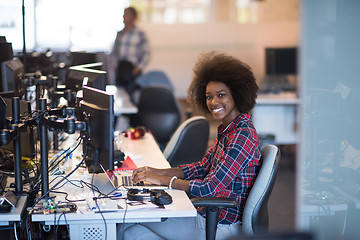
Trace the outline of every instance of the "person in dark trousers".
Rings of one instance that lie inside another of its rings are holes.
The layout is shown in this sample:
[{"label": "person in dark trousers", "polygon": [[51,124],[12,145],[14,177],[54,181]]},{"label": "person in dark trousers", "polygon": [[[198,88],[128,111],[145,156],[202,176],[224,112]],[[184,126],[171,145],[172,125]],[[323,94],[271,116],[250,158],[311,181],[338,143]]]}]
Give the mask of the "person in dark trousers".
[{"label": "person in dark trousers", "polygon": [[123,29],[117,33],[116,39],[111,54],[117,63],[116,74],[116,85],[124,87],[130,95],[135,90],[136,86],[135,81],[136,77],[140,75],[143,69],[149,62],[150,53],[148,41],[145,33],[141,30],[135,25],[137,18],[137,13],[136,9],[132,7],[129,7],[124,10],[123,20],[125,25]]}]

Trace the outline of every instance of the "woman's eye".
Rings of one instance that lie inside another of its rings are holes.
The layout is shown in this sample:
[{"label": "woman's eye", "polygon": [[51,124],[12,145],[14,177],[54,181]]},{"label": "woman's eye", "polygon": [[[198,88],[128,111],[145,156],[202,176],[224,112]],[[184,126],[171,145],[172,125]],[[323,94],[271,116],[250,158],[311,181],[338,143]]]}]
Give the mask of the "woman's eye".
[{"label": "woman's eye", "polygon": [[219,94],[218,97],[220,98],[226,95],[224,94]]},{"label": "woman's eye", "polygon": [[206,96],[206,99],[209,100],[211,99],[211,96]]}]

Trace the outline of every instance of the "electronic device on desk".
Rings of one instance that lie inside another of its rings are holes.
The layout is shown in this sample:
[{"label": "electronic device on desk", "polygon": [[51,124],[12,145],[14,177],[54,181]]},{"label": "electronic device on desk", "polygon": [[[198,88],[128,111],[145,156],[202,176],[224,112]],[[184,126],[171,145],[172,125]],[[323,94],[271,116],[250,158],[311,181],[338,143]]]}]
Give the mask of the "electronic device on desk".
[{"label": "electronic device on desk", "polygon": [[85,65],[89,64],[94,63],[97,61],[97,55],[95,52],[79,51],[74,51],[70,52],[70,66]]},{"label": "electronic device on desk", "polygon": [[[5,61],[12,59],[14,55],[13,52],[12,43],[8,42],[7,41],[5,36],[0,36],[0,64]],[[2,84],[1,86],[2,80],[2,72],[0,67],[0,92],[2,92],[1,87],[2,89]]]},{"label": "electronic device on desk", "polygon": [[76,204],[68,202],[66,202],[56,203],[53,196],[53,198],[50,198],[44,199],[38,202],[33,208],[29,207],[28,210],[29,214],[44,214],[59,213],[63,213],[76,212],[78,208]]},{"label": "electronic device on desk", "polygon": [[124,133],[125,137],[129,138],[133,140],[140,139],[144,136],[147,131],[148,133],[148,130],[143,126],[137,126],[139,127],[131,128],[127,130],[122,133],[123,135]]},{"label": "electronic device on desk", "polygon": [[167,205],[172,203],[172,198],[168,193],[161,189],[148,189],[146,188],[142,189],[130,188],[127,193],[127,196],[128,200],[133,201],[148,201],[152,202],[157,205]]},{"label": "electronic device on desk", "polygon": [[6,124],[5,119],[6,109],[6,105],[2,97],[0,95],[0,129],[6,128],[5,127],[5,122]]},{"label": "electronic device on desk", "polygon": [[298,72],[297,67],[297,47],[276,47],[270,48],[270,47],[265,49],[265,77],[263,81],[263,85],[262,90],[265,93],[271,93],[275,94],[284,91],[296,91],[297,87],[296,77]]},{"label": "electronic device on desk", "polygon": [[89,169],[89,173],[98,172],[102,172],[102,170],[99,166],[100,163],[105,169],[114,170],[114,96],[109,94],[104,91],[85,86],[83,88],[83,99],[80,103],[78,111],[82,112],[87,125],[87,130],[81,134],[85,134],[84,147],[88,147],[86,159],[86,164]]},{"label": "electronic device on desk", "polygon": [[96,63],[92,64],[74,66],[70,67],[65,80],[66,89],[71,92],[74,97],[68,97],[68,106],[75,106],[79,102],[79,98],[83,97],[76,94],[83,89],[83,86],[87,86],[105,91],[106,85],[106,72],[92,68],[93,65],[97,66],[101,63]]},{"label": "electronic device on desk", "polygon": [[[32,127],[27,127],[26,131],[20,133],[21,149],[21,156],[33,159],[35,156],[35,140],[34,131]],[[20,117],[22,118],[28,116],[31,112],[31,103],[28,101],[19,100],[20,113]],[[6,118],[10,124],[12,118],[12,106],[12,99],[8,98],[3,98],[4,101],[6,105]],[[1,146],[1,148],[9,151],[10,152],[14,152],[13,143],[9,143],[8,145]]]},{"label": "electronic device on desk", "polygon": [[70,89],[74,91],[78,91],[82,89],[84,87],[82,86],[87,86],[99,89],[105,91],[106,83],[106,73],[105,71],[88,68],[87,68],[80,66],[73,66],[75,67],[70,67],[69,71],[68,76],[66,79],[66,85],[67,89]]},{"label": "electronic device on desk", "polygon": [[0,213],[10,212],[12,208],[15,208],[17,204],[19,197],[12,192],[11,191],[7,191],[1,198],[0,203]]},{"label": "electronic device on desk", "polygon": [[22,81],[25,75],[24,70],[24,66],[22,62],[18,58],[14,58],[6,61],[2,63],[1,62],[2,75],[2,79],[0,92],[11,93],[10,96],[23,96],[26,92],[26,85],[22,83]]}]

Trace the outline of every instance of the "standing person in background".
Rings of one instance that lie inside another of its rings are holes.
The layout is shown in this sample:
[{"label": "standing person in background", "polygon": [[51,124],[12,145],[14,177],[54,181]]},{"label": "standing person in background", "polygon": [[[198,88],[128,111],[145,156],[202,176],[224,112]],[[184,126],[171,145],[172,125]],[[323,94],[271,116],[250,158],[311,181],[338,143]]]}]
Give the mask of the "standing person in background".
[{"label": "standing person in background", "polygon": [[117,63],[116,76],[116,86],[123,86],[130,95],[136,87],[135,81],[136,77],[140,75],[143,69],[147,64],[149,60],[150,53],[148,41],[145,33],[136,26],[135,23],[137,19],[137,13],[136,9],[132,7],[129,7],[124,10],[123,21],[125,25],[123,29],[117,33],[117,34],[111,55],[114,57]]}]

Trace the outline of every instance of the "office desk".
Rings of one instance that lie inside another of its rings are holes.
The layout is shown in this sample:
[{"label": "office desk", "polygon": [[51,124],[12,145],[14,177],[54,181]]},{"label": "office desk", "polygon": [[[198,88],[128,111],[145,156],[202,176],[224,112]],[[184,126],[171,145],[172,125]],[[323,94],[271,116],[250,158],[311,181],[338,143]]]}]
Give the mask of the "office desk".
[{"label": "office desk", "polygon": [[125,117],[124,114],[136,114],[138,111],[137,107],[130,99],[130,97],[124,88],[115,86],[113,85],[107,85],[106,88],[106,92],[110,93],[110,94],[114,95],[114,114],[116,118],[116,122],[115,129],[118,130],[122,131],[128,129],[130,126],[129,119],[126,115]]},{"label": "office desk", "polygon": [[[178,190],[165,190],[173,197],[173,203],[165,206],[165,209],[161,209],[133,210],[129,211],[121,210],[114,212],[107,212],[102,214],[98,213],[93,213],[88,207],[86,201],[78,202],[78,210],[74,213],[68,213],[64,216],[60,216],[59,212],[55,217],[54,214],[42,215],[44,214],[32,214],[32,222],[41,222],[46,225],[52,225],[56,224],[65,225],[69,225],[70,235],[71,239],[105,239],[105,232],[108,239],[116,239],[116,224],[126,222],[126,223],[135,222],[160,222],[162,218],[177,217],[196,217],[196,210],[188,198],[185,192]],[[146,165],[158,168],[166,168],[170,166],[157,145],[154,138],[150,133],[146,133],[143,139],[136,140],[132,140],[125,138],[118,142],[125,153],[127,153],[133,157],[133,160],[138,167]],[[71,184],[68,183],[61,188],[69,194],[68,198],[72,200],[78,199],[82,199],[91,194],[90,190],[82,189],[77,188]],[[71,179],[84,179],[83,175],[74,175]],[[65,197],[56,193],[56,200],[61,200]],[[105,226],[104,218],[106,222]]]},{"label": "office desk", "polygon": [[137,107],[134,105],[130,99],[130,97],[127,92],[123,88],[112,85],[107,85],[106,88],[106,92],[110,94],[114,95],[114,108],[115,116],[120,116],[123,114],[136,114],[138,111]]},{"label": "office desk", "polygon": [[296,113],[298,105],[300,101],[297,97],[296,92],[283,92],[278,94],[259,94],[256,101],[256,104],[252,112],[254,125],[256,129],[259,134],[271,134],[275,135],[275,144],[297,144],[297,120]]},{"label": "office desk", "polygon": [[16,208],[14,208],[8,213],[1,213],[0,216],[0,226],[8,226],[12,223],[21,221],[21,217],[26,206],[27,201],[27,197],[25,196],[21,196],[17,203]]}]

